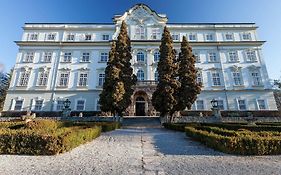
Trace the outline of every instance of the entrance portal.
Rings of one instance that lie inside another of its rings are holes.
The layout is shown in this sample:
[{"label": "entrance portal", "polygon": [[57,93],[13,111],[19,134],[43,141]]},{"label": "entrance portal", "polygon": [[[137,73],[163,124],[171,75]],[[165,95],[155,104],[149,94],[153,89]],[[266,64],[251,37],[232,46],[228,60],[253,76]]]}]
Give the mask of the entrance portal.
[{"label": "entrance portal", "polygon": [[136,110],[135,108],[136,114],[136,116],[143,116],[147,115],[145,113],[145,99],[142,97],[137,97],[136,100],[136,105],[135,103]]}]

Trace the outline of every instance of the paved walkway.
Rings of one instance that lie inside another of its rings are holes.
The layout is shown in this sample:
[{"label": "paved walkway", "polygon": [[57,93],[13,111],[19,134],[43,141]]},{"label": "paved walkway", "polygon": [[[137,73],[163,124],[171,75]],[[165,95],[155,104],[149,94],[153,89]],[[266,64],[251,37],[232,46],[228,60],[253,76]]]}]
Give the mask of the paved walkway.
[{"label": "paved walkway", "polygon": [[95,140],[87,144],[81,146],[67,153],[54,156],[28,156],[6,155],[0,155],[0,175],[30,175],[34,174],[43,175],[72,175],[87,174],[96,175],[100,174],[121,175],[139,175],[143,174],[152,175],[173,174],[177,175],[190,174],[246,174],[250,175],[265,174],[281,174],[281,156],[244,157],[228,155],[216,152],[203,146],[196,142],[192,141],[188,138],[183,133],[166,130],[161,128],[145,127],[139,127],[133,126],[103,134]]}]

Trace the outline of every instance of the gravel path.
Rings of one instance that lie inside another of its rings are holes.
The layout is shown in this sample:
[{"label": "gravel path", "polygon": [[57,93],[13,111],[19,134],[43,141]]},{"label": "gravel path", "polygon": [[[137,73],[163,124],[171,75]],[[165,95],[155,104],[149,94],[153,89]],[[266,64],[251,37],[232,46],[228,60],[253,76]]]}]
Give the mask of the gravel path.
[{"label": "gravel path", "polygon": [[28,156],[6,155],[0,155],[0,175],[30,175],[34,174],[43,175],[66,175],[95,174],[126,175],[143,174],[152,175],[173,174],[177,175],[190,174],[247,174],[251,175],[264,174],[281,174],[281,156],[271,156],[249,157],[235,156],[219,153],[205,147],[185,137],[183,133],[171,131],[159,128],[148,128],[134,127],[114,131],[102,134],[99,138],[87,144],[81,146],[67,153],[54,156]]}]

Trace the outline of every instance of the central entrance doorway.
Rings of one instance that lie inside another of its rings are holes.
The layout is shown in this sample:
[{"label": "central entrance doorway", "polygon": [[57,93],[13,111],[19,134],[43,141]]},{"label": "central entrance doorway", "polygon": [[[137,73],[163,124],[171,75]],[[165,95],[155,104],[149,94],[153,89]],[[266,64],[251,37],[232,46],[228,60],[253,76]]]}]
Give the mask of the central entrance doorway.
[{"label": "central entrance doorway", "polygon": [[147,115],[145,113],[145,99],[142,97],[137,97],[136,100],[135,109],[136,107],[135,112],[136,110],[136,116],[143,116]]}]

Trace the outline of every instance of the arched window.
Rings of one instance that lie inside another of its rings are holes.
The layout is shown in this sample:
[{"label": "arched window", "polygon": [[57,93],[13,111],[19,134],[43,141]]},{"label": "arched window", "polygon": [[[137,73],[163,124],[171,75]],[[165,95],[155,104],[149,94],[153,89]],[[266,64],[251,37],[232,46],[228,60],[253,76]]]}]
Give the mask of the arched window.
[{"label": "arched window", "polygon": [[154,62],[158,62],[160,58],[160,54],[157,50],[155,53],[154,51]]},{"label": "arched window", "polygon": [[138,52],[137,55],[137,62],[144,62],[144,53],[142,52]]},{"label": "arched window", "polygon": [[154,74],[155,81],[158,81],[159,79],[159,75],[157,69]]},{"label": "arched window", "polygon": [[142,70],[138,70],[137,75],[137,79],[140,80],[144,80],[144,71]]}]

